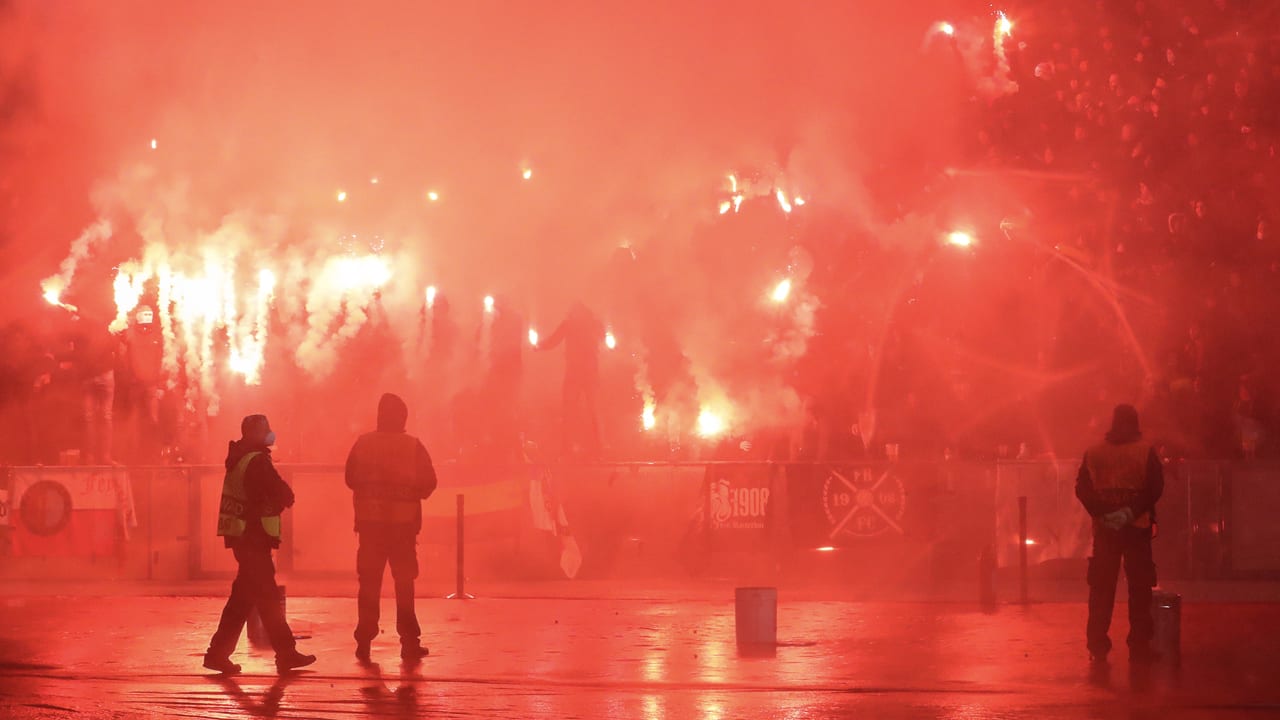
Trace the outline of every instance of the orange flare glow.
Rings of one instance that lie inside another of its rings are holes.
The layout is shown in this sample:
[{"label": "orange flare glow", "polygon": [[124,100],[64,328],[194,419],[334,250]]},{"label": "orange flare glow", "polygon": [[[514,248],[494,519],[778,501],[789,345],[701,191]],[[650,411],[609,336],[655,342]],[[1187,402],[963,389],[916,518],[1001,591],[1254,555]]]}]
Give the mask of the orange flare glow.
[{"label": "orange flare glow", "polygon": [[771,294],[771,299],[776,303],[782,303],[787,300],[791,291],[792,284],[790,278],[781,281],[777,284]]}]

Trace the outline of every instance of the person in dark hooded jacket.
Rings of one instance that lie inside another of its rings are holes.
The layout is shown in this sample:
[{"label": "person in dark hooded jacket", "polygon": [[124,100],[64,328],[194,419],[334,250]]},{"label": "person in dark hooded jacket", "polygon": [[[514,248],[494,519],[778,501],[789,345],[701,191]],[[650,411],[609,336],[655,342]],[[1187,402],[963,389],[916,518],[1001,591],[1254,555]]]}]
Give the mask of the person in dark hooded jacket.
[{"label": "person in dark hooded jacket", "polygon": [[358,623],[354,635],[357,643],[356,656],[362,662],[369,662],[372,639],[379,633],[380,595],[384,569],[389,563],[395,586],[398,631],[403,659],[412,663],[429,654],[420,644],[420,627],[416,618],[414,582],[417,576],[416,538],[422,524],[421,501],[429,497],[437,486],[436,474],[428,452],[419,440],[405,431],[408,409],[404,401],[394,394],[383,394],[378,406],[377,429],[360,437],[351,449],[345,468],[345,483],[352,489],[356,532],[360,535],[357,558],[358,592]]},{"label": "person in dark hooded jacket", "polygon": [[294,494],[278,473],[271,460],[270,447],[276,440],[265,415],[249,415],[241,423],[242,439],[229,443],[218,521],[218,534],[233,552],[238,565],[238,571],[218,626],[204,658],[204,667],[226,674],[237,674],[241,668],[230,660],[251,610],[257,610],[276,654],[277,670],[284,672],[314,663],[316,656],[299,653],[281,605],[271,553],[280,544],[282,511],[294,505]]},{"label": "person in dark hooded jacket", "polygon": [[1088,565],[1089,613],[1087,628],[1087,647],[1094,662],[1104,663],[1111,648],[1109,633],[1120,566],[1123,561],[1128,582],[1130,626],[1128,641],[1131,659],[1140,662],[1151,661],[1154,624],[1151,612],[1152,590],[1156,583],[1156,570],[1152,554],[1152,541],[1156,503],[1162,495],[1164,483],[1162,464],[1154,448],[1142,439],[1137,410],[1128,404],[1114,408],[1112,426],[1104,442],[1087,450],[1077,478],[1076,496],[1093,519],[1093,551]]}]

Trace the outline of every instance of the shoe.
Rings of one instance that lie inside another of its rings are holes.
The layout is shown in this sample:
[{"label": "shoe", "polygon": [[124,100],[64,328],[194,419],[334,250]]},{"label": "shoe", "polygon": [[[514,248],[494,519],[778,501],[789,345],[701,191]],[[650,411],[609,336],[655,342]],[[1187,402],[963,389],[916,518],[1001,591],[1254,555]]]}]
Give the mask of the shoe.
[{"label": "shoe", "polygon": [[224,675],[232,675],[240,673],[241,666],[231,661],[229,657],[221,656],[214,656],[206,654],[203,661],[203,667],[216,671]]},{"label": "shoe", "polygon": [[425,657],[429,656],[429,652],[428,648],[416,644],[411,646],[402,646],[401,657],[403,661],[412,663],[420,661]]},{"label": "shoe", "polygon": [[278,673],[284,673],[310,665],[316,661],[316,656],[298,653],[297,650],[282,656],[277,656],[276,661],[276,665]]},{"label": "shoe", "polygon": [[356,647],[355,656],[358,661],[362,663],[369,663],[371,660],[371,643],[358,641]]}]

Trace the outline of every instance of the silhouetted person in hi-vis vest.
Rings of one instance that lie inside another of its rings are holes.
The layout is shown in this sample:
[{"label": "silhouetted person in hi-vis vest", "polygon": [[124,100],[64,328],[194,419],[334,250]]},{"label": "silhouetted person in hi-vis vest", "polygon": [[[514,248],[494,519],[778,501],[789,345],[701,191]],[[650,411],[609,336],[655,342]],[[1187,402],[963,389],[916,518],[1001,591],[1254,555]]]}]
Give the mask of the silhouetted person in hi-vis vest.
[{"label": "silhouetted person in hi-vis vest", "polygon": [[1154,630],[1152,611],[1152,589],[1156,583],[1156,570],[1152,554],[1155,507],[1162,494],[1164,483],[1161,461],[1152,446],[1142,440],[1137,410],[1130,405],[1119,405],[1114,410],[1112,426],[1104,442],[1087,450],[1077,478],[1076,495],[1093,520],[1093,552],[1088,564],[1089,612],[1087,627],[1087,645],[1092,661],[1104,664],[1111,647],[1109,634],[1120,567],[1123,562],[1128,583],[1130,631],[1128,641],[1131,661],[1148,662],[1154,659],[1151,647]]},{"label": "silhouetted person in hi-vis vest", "polygon": [[314,663],[316,656],[298,653],[280,601],[271,552],[280,545],[282,511],[294,504],[294,494],[271,463],[270,448],[276,440],[265,415],[252,415],[244,418],[241,426],[242,438],[229,444],[216,532],[233,552],[238,564],[238,571],[217,630],[211,640],[203,662],[205,667],[226,674],[237,674],[241,668],[230,660],[251,610],[257,609],[275,652],[277,670],[282,673]]},{"label": "silhouetted person in hi-vis vest", "polygon": [[420,645],[421,630],[416,617],[414,582],[418,574],[416,539],[422,525],[421,503],[433,493],[437,485],[436,474],[428,452],[419,440],[405,431],[408,413],[407,405],[399,396],[383,394],[378,405],[376,430],[361,436],[351,449],[345,468],[345,483],[352,489],[356,531],[360,537],[357,557],[358,593],[358,623],[355,633],[357,659],[365,663],[370,662],[371,644],[379,632],[380,598],[384,568],[389,565],[394,582],[397,618],[396,625],[401,645],[401,658],[408,663],[415,663],[428,654],[428,649]]}]

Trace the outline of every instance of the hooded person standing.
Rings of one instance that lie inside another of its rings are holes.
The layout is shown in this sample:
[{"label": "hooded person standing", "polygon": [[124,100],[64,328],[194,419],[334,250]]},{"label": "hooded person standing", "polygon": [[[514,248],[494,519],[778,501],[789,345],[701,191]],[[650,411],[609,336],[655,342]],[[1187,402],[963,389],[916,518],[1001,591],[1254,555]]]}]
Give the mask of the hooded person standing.
[{"label": "hooded person standing", "polygon": [[249,415],[241,423],[242,439],[229,443],[217,530],[236,557],[238,571],[218,626],[204,658],[204,667],[226,674],[237,674],[241,668],[230,660],[251,609],[257,610],[275,652],[277,670],[282,673],[311,664],[317,657],[298,653],[280,601],[271,552],[280,545],[282,511],[294,505],[294,494],[278,473],[271,460],[270,448],[275,442],[275,436],[265,415]]},{"label": "hooded person standing", "polygon": [[360,535],[357,559],[358,591],[358,624],[354,634],[357,645],[356,656],[362,662],[369,662],[372,641],[379,632],[380,596],[384,568],[389,564],[394,581],[398,630],[403,661],[416,662],[429,653],[420,643],[420,627],[416,618],[414,582],[418,572],[416,540],[422,524],[421,502],[430,496],[437,486],[436,474],[428,452],[419,440],[405,431],[408,412],[406,403],[396,395],[384,394],[379,401],[376,430],[361,436],[351,449],[345,468],[345,483],[352,489],[356,532]]},{"label": "hooded person standing", "polygon": [[1093,662],[1105,663],[1111,647],[1109,634],[1120,567],[1123,562],[1128,583],[1130,632],[1127,640],[1132,661],[1147,662],[1154,659],[1151,647],[1154,625],[1151,607],[1156,574],[1152,553],[1153,524],[1156,503],[1162,495],[1164,483],[1162,464],[1153,447],[1142,440],[1137,410],[1128,404],[1114,408],[1112,425],[1103,442],[1087,450],[1077,478],[1076,495],[1093,520],[1093,551],[1088,564],[1089,610],[1087,629],[1087,646]]}]

